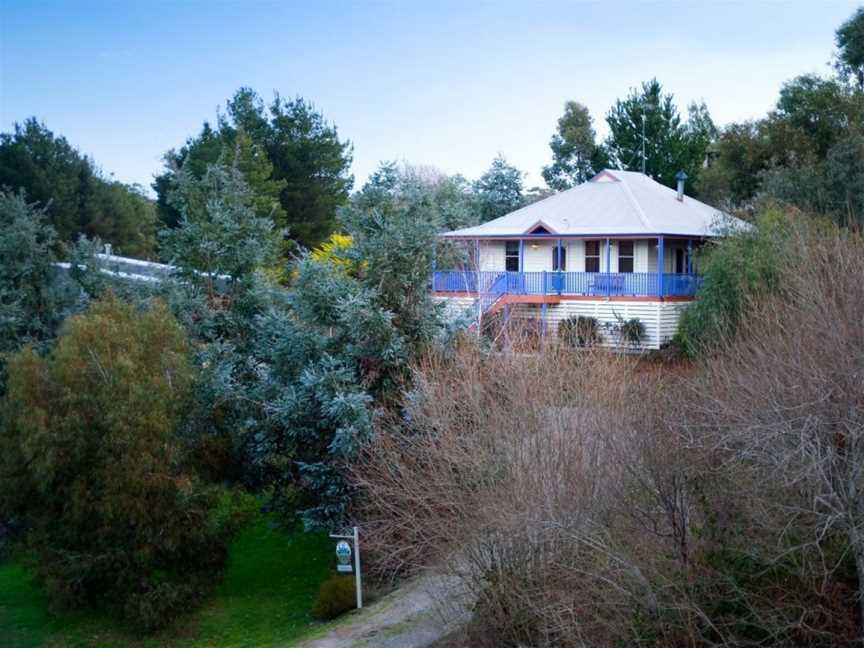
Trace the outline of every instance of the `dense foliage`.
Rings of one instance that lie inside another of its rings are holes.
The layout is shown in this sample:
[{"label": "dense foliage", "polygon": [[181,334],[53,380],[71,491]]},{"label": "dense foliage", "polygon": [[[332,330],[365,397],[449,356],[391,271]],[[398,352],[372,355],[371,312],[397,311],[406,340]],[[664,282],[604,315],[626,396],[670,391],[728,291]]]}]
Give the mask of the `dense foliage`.
[{"label": "dense foliage", "polygon": [[391,213],[409,209],[428,210],[435,214],[431,222],[440,230],[456,229],[478,223],[476,195],[471,184],[462,175],[448,176],[431,167],[414,165],[398,165],[394,162],[383,162],[359,191],[355,193],[346,208],[350,211],[375,212],[385,216]]},{"label": "dense foliage", "polygon": [[156,216],[154,206],[139,187],[126,185],[104,177],[91,159],[83,155],[63,137],[57,136],[33,117],[20,124],[14,124],[13,132],[0,134],[0,187],[25,190],[29,199],[42,205],[61,241],[73,242],[81,235],[99,238],[114,245],[116,251],[130,256],[145,257],[153,254]]},{"label": "dense foliage", "polygon": [[788,216],[777,210],[769,210],[758,215],[753,228],[729,233],[727,237],[707,244],[698,257],[698,268],[704,279],[698,299],[683,313],[674,342],[692,357],[728,344],[734,337],[743,312],[749,301],[760,294],[767,294],[777,289],[778,268],[789,233],[790,220]]},{"label": "dense foliage", "polygon": [[192,376],[187,338],[166,307],[158,302],[143,311],[107,297],[84,314],[70,319],[53,352],[44,358],[25,348],[9,364],[9,390],[3,412],[1,504],[5,514],[19,514],[28,530],[27,541],[37,559],[35,567],[50,594],[70,605],[101,603],[120,606],[127,617],[147,627],[161,625],[185,609],[224,561],[227,535],[234,525],[232,515],[215,515],[217,500],[185,467],[175,429],[188,399]]},{"label": "dense foliage", "polygon": [[852,78],[860,90],[864,90],[864,7],[860,7],[853,15],[839,27],[836,33],[836,43],[838,47],[836,66],[842,77],[846,79]]},{"label": "dense foliage", "polygon": [[37,343],[52,336],[64,313],[59,312],[53,281],[56,273],[51,263],[55,260],[54,244],[57,236],[49,224],[44,210],[28,202],[24,194],[0,190],[0,352],[7,352],[27,343]]},{"label": "dense foliage", "polygon": [[371,195],[375,189],[370,184],[339,216],[353,242],[346,254],[358,271],[354,276],[346,274],[339,265],[306,258],[299,261],[287,312],[258,318],[256,352],[268,370],[254,387],[259,402],[266,402],[266,424],[257,437],[254,455],[257,464],[265,467],[276,489],[276,501],[296,494],[297,484],[302,485],[303,519],[307,526],[333,525],[344,521],[351,494],[342,477],[343,470],[370,437],[373,410],[398,406],[400,384],[407,378],[408,361],[439,334],[438,312],[429,295],[427,283],[436,224],[445,216],[432,204],[409,202],[400,188]]},{"label": "dense foliage", "polygon": [[765,117],[754,122],[730,124],[722,130],[711,150],[710,164],[697,181],[698,190],[707,200],[728,208],[752,213],[764,202],[774,201],[829,216],[838,224],[855,228],[864,226],[864,87],[860,85],[861,63],[860,52],[864,51],[864,38],[861,34],[864,17],[860,10],[837,31],[837,41],[840,48],[836,78],[808,74],[796,78],[783,85],[775,108]]},{"label": "dense foliage", "polygon": [[[642,118],[645,122],[647,172],[668,186],[685,169],[704,199],[755,214],[755,226],[708,245],[697,263],[705,286],[682,320],[677,342],[711,369],[687,368],[698,380],[670,383],[589,351],[529,357],[449,345],[449,331],[428,289],[435,258],[444,267],[470,266],[465,248],[435,240],[437,233],[496,218],[548,193],[523,187],[523,174],[499,155],[475,183],[425,167],[385,163],[349,198],[351,146],[307,101],[277,98],[268,106],[250,89],[238,90],[217,122],[166,156],[166,171],[158,179],[161,256],[177,270],[160,282],[134,283],[103,274],[94,239],[68,244],[80,233],[100,236],[126,254],[151,254],[154,238],[151,205],[133,190],[106,180],[69,144],[31,119],[0,140],[0,179],[29,190],[0,191],[0,353],[13,357],[0,415],[0,525],[19,530],[35,569],[54,599],[76,605],[117,605],[136,623],[151,627],[167,622],[202,595],[224,562],[227,539],[252,503],[224,486],[249,488],[282,523],[332,529],[350,521],[360,488],[378,568],[408,572],[433,559],[454,567],[476,599],[471,639],[496,645],[571,645],[586,637],[598,645],[842,644],[856,621],[851,602],[864,577],[860,484],[860,238],[818,224],[810,212],[823,212],[852,230],[864,223],[864,135],[859,12],[838,31],[838,77],[803,76],[784,85],[774,111],[760,121],[730,125],[718,135],[704,104],[690,106],[686,121],[656,79],[631,92],[608,112],[609,138],[598,145],[588,109],[569,101],[551,141],[553,159],[543,178],[558,191],[579,183],[607,165],[641,170]],[[559,323],[559,340],[575,348],[610,340],[637,347],[646,329],[636,318],[601,328],[595,318],[578,317]],[[538,327],[525,327],[527,348],[542,355]],[[70,282],[58,283],[57,259],[68,260]],[[335,598],[354,597],[344,579]],[[495,317],[481,332],[497,336]]]},{"label": "dense foliage", "polygon": [[160,231],[161,251],[165,261],[176,267],[188,281],[204,283],[211,298],[215,295],[215,285],[218,280],[226,285],[224,292],[233,293],[236,284],[251,276],[256,271],[271,264],[275,257],[277,242],[271,219],[256,212],[256,197],[244,180],[243,174],[237,167],[216,164],[208,166],[199,180],[189,169],[182,169],[177,173],[168,203],[175,207],[180,217],[176,227]]},{"label": "dense foliage", "polygon": [[572,316],[562,320],[558,324],[558,338],[566,345],[572,347],[585,347],[592,346],[600,340],[600,326],[597,319],[593,317],[581,316]]},{"label": "dense foliage", "polygon": [[672,94],[664,94],[660,83],[655,79],[643,84],[640,90],[632,90],[626,99],[617,101],[610,110],[606,118],[610,133],[605,144],[610,159],[625,170],[642,171],[643,117],[645,138],[645,172],[659,182],[672,188],[676,185],[675,175],[683,170],[692,181],[698,178],[710,144],[716,135],[716,129],[704,103],[689,105],[687,120],[682,122]]},{"label": "dense foliage", "polygon": [[257,216],[271,218],[277,230],[287,227],[289,240],[307,248],[316,247],[336,229],[336,209],[347,200],[353,181],[349,173],[352,157],[351,143],[339,139],[336,127],[326,122],[322,114],[302,98],[287,100],[277,94],[268,106],[251,88],[240,88],[226,104],[226,113],[220,116],[215,129],[206,122],[198,135],[189,139],[182,148],[166,153],[166,171],[155,179],[154,188],[158,195],[159,216],[168,227],[177,226],[181,216],[170,195],[180,168],[198,178],[202,178],[209,165],[217,163],[234,164],[239,168],[255,199]]},{"label": "dense foliage", "polygon": [[523,174],[513,166],[508,164],[505,158],[499,155],[493,161],[491,166],[474,184],[474,190],[476,194],[478,203],[477,208],[482,222],[492,220],[520,208],[524,204],[523,189]]},{"label": "dense foliage", "polygon": [[717,130],[704,103],[689,105],[687,121],[683,121],[671,94],[665,94],[661,84],[655,79],[642,84],[641,89],[632,89],[626,98],[617,100],[606,116],[606,122],[610,132],[602,146],[595,143],[595,134],[588,109],[576,102],[566,102],[564,115],[559,119],[557,130],[550,143],[554,163],[543,168],[543,177],[549,186],[557,190],[565,189],[588,180],[594,174],[607,167],[615,167],[632,171],[641,171],[643,167],[643,132],[645,149],[644,169],[647,174],[666,186],[675,187],[675,175],[682,170],[692,179],[698,178],[712,142],[716,138]]},{"label": "dense foliage", "polygon": [[[344,521],[351,494],[340,473],[369,437],[375,411],[397,406],[410,359],[440,335],[437,307],[432,303],[427,284],[435,233],[448,222],[455,226],[467,217],[467,198],[461,184],[437,175],[430,180],[417,171],[385,165],[339,214],[345,235],[335,238],[327,249],[300,256],[291,263],[291,290],[269,287],[258,272],[265,261],[264,251],[273,243],[267,220],[256,226],[248,189],[236,170],[211,165],[201,182],[187,176],[188,190],[175,194],[178,207],[189,214],[195,202],[205,206],[194,218],[184,217],[177,228],[166,230],[164,239],[183,281],[165,289],[170,303],[197,343],[197,360],[202,369],[194,386],[192,403],[183,422],[183,437],[199,470],[214,480],[237,482],[269,494],[269,504],[289,522],[298,512],[308,527],[334,525]],[[200,254],[200,247],[230,254],[224,261]],[[216,272],[230,271],[231,280],[209,281]]]}]

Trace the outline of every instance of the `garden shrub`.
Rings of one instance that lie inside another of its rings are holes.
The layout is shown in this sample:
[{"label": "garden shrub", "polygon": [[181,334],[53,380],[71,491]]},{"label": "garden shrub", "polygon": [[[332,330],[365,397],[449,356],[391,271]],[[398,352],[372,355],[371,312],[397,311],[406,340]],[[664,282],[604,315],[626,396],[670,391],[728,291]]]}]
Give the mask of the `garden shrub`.
[{"label": "garden shrub", "polygon": [[356,598],[355,579],[351,576],[336,575],[322,583],[311,613],[318,620],[325,621],[333,619],[356,607]]},{"label": "garden shrub", "polygon": [[158,301],[142,310],[108,296],[83,314],[68,320],[53,352],[42,358],[27,347],[9,361],[9,391],[3,404],[0,443],[0,512],[24,518],[28,529],[27,540],[45,588],[54,600],[68,605],[107,605],[119,608],[127,619],[149,629],[163,625],[196,601],[225,562],[229,537],[242,521],[249,500],[200,483],[194,473],[183,469],[184,461],[175,428],[187,402],[193,375],[186,336],[166,307]]},{"label": "garden shrub", "polygon": [[749,295],[776,290],[779,263],[795,217],[770,209],[757,216],[754,228],[734,232],[722,239],[708,244],[696,262],[704,280],[697,300],[684,311],[674,341],[690,357],[732,339]]},{"label": "garden shrub", "polygon": [[583,347],[592,346],[600,340],[598,319],[592,317],[578,316],[572,316],[558,323],[558,337],[567,345],[573,347]]},{"label": "garden shrub", "polygon": [[621,341],[632,347],[636,347],[640,346],[645,336],[646,330],[644,324],[637,318],[633,318],[620,322],[618,330]]}]

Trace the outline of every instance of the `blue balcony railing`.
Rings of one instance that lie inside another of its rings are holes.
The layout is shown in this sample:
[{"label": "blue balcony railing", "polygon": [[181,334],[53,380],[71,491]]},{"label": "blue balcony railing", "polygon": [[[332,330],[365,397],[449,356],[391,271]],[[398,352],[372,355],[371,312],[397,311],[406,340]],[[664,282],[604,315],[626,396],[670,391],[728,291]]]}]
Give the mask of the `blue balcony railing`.
[{"label": "blue balcony railing", "polygon": [[667,297],[694,297],[701,284],[701,277],[695,274],[649,273],[562,272],[446,271],[435,271],[432,278],[432,287],[434,292],[456,292],[487,295],[493,295],[493,301],[503,294],[545,295],[565,295],[635,297],[662,296]]}]

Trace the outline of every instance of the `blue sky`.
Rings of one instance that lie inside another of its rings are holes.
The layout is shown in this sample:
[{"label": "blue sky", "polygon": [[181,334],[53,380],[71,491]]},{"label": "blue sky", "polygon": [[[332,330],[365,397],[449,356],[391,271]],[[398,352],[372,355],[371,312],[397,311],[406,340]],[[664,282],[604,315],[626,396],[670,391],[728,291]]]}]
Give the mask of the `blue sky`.
[{"label": "blue sky", "polygon": [[149,186],[166,150],[181,145],[240,86],[252,86],[268,100],[273,92],[310,99],[355,146],[354,171],[359,185],[381,160],[403,160],[477,178],[499,151],[528,175],[528,184],[541,183],[540,170],[550,159],[548,142],[566,100],[575,99],[588,106],[602,135],[608,106],[632,87],[656,75],[682,106],[703,98],[718,124],[760,116],[772,107],[782,82],[804,72],[827,72],[836,27],[853,13],[860,0],[702,2],[455,2],[443,1],[265,2],[260,0],[192,2],[53,2],[0,0],[0,130],[33,114],[92,157],[117,179]]}]

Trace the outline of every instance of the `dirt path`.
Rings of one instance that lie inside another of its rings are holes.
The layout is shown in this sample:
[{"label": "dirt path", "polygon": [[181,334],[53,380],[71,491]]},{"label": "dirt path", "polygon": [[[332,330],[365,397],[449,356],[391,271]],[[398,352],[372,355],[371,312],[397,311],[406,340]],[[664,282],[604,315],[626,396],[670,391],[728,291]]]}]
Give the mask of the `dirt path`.
[{"label": "dirt path", "polygon": [[297,644],[297,648],[427,648],[443,637],[455,631],[467,618],[466,606],[457,599],[455,583],[439,578],[426,577],[412,581],[360,611],[356,611],[327,629],[324,634]]}]

